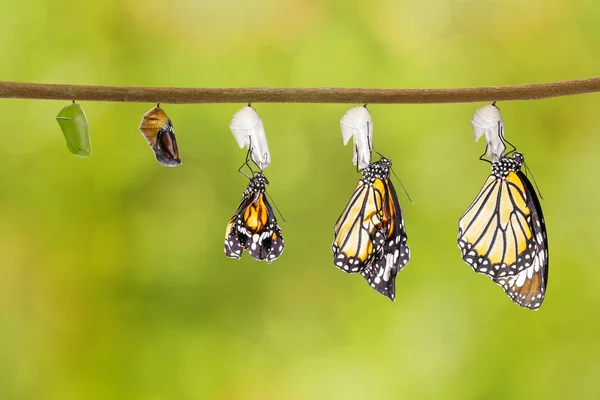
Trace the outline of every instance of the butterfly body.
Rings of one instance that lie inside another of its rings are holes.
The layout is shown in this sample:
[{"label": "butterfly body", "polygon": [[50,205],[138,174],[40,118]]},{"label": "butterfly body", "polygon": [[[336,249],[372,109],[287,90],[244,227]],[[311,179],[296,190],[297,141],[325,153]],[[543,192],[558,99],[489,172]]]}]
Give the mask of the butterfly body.
[{"label": "butterfly body", "polygon": [[492,164],[492,171],[478,195],[459,221],[458,243],[464,261],[472,267],[474,271],[488,276],[503,288],[513,301],[523,307],[533,309],[538,309],[544,298],[548,274],[548,249],[545,225],[540,204],[532,185],[521,169],[524,159],[523,155],[515,152],[512,157],[504,156]]},{"label": "butterfly body", "polygon": [[284,247],[283,238],[272,208],[266,197],[266,186],[269,182],[262,173],[257,173],[249,182],[236,212],[227,225],[224,250],[227,257],[239,259],[244,249],[248,251],[252,257],[258,260],[265,260],[270,263],[280,256]]}]

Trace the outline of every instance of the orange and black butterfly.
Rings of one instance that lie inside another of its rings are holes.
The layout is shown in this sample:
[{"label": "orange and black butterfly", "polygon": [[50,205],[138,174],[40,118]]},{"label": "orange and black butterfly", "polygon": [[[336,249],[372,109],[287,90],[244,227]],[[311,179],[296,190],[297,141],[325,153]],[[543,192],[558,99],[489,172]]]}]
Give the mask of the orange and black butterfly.
[{"label": "orange and black butterfly", "polygon": [[462,253],[463,260],[477,272],[489,276],[494,282],[503,287],[508,296],[517,304],[528,309],[538,309],[544,300],[548,279],[548,246],[545,223],[540,204],[532,184],[521,170],[524,160],[522,153],[514,152],[511,158],[508,153],[492,164],[492,172],[474,201],[460,219],[459,226],[458,244]]},{"label": "orange and black butterfly", "polygon": [[225,247],[226,257],[240,259],[244,249],[248,251],[255,260],[266,260],[269,264],[280,256],[284,248],[284,241],[273,210],[266,197],[266,186],[269,182],[262,172],[258,172],[251,177],[242,199],[235,214],[230,220],[226,228]]},{"label": "orange and black butterfly", "polygon": [[366,279],[370,286],[393,301],[395,297],[395,276],[409,262],[410,254],[402,212],[395,190],[389,178],[392,162],[384,157],[365,168],[348,204],[335,224],[334,233],[334,242],[332,247],[334,263],[340,269],[348,273],[359,273]]},{"label": "orange and black butterfly", "polygon": [[153,150],[157,161],[163,165],[168,166],[177,166],[181,164],[181,160],[179,155],[177,143],[172,123],[165,112],[158,106],[150,110],[144,115],[140,124],[139,129]]}]

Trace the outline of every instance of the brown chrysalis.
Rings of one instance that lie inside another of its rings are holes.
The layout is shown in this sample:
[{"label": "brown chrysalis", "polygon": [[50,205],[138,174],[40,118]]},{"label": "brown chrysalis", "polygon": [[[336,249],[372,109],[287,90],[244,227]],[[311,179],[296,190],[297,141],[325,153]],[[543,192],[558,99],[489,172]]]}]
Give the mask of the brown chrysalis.
[{"label": "brown chrysalis", "polygon": [[158,162],[165,166],[177,166],[181,164],[181,160],[179,155],[177,143],[172,123],[165,112],[160,108],[158,103],[157,106],[145,113],[140,124],[139,129],[153,150]]}]

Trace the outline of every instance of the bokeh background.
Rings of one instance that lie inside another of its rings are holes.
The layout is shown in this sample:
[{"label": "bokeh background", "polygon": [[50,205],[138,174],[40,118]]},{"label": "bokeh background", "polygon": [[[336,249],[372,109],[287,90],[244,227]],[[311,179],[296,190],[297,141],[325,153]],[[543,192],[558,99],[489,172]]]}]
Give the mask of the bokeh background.
[{"label": "bokeh background", "polygon": [[[537,313],[517,307],[490,279],[474,273],[461,259],[456,242],[458,218],[471,202],[489,172],[489,166],[477,160],[485,144],[474,142],[469,120],[479,104],[417,105],[371,105],[375,146],[388,156],[416,204],[410,204],[400,189],[413,259],[398,277],[395,304],[371,290],[360,276],[347,275],[333,267],[331,249],[333,225],[360,177],[351,163],[352,148],[343,146],[338,121],[350,105],[296,104],[254,104],[265,122],[273,160],[266,172],[271,184],[268,189],[289,223],[281,223],[287,248],[274,264],[258,263],[246,255],[238,262],[223,255],[224,229],[248,181],[236,172],[245,155],[228,130],[229,120],[243,104],[162,105],[174,123],[184,164],[172,169],[160,166],[137,129],[141,117],[153,104],[82,102],[89,121],[94,156],[86,160],[70,155],[54,117],[67,101],[0,100],[3,136],[0,161],[0,399],[110,399],[412,399],[599,398],[600,363],[600,245],[599,94],[535,101],[498,103],[505,117],[506,135],[525,155],[541,190],[550,244],[550,275],[547,298]],[[395,88],[463,87],[543,82],[599,75],[600,63],[600,6],[593,0],[320,1],[201,1],[113,0],[85,2],[28,0],[4,2],[0,19],[0,79],[52,83],[201,87],[301,87],[324,86]]]}]

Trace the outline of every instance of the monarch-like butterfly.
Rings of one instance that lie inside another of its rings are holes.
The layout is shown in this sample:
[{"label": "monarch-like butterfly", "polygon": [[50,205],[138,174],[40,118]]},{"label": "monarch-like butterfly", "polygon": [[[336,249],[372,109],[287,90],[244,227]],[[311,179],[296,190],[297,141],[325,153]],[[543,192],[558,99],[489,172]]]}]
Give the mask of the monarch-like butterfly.
[{"label": "monarch-like butterfly", "polygon": [[496,283],[503,287],[508,296],[517,304],[528,309],[536,309],[540,307],[544,299],[548,278],[548,245],[545,224],[540,204],[532,184],[521,170],[524,160],[522,153],[515,152],[511,157],[507,154],[492,164],[492,172],[474,201],[460,219],[459,226],[458,244],[462,253],[463,260],[473,268],[475,272],[486,274]]},{"label": "monarch-like butterfly", "polygon": [[348,273],[360,273],[366,279],[370,286],[393,301],[395,297],[395,276],[408,263],[410,255],[402,212],[395,190],[389,178],[392,162],[385,157],[365,168],[348,204],[335,224],[332,250],[335,266]]},{"label": "monarch-like butterfly", "polygon": [[179,155],[177,142],[172,123],[166,113],[158,105],[145,113],[140,124],[139,129],[153,150],[156,158],[159,163],[165,166],[177,166],[181,164],[181,160]]},{"label": "monarch-like butterfly", "polygon": [[266,186],[269,182],[262,172],[257,172],[250,180],[235,214],[228,223],[226,230],[224,251],[227,257],[240,259],[244,249],[249,251],[251,257],[257,260],[266,260],[269,264],[280,256],[284,248],[284,241],[273,210],[266,197]]}]

